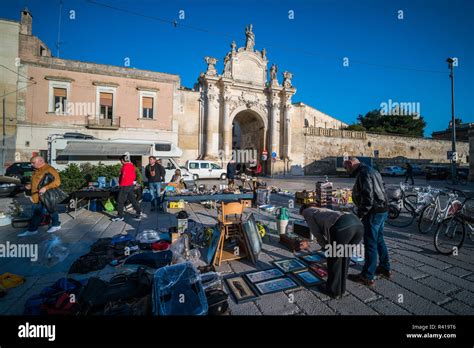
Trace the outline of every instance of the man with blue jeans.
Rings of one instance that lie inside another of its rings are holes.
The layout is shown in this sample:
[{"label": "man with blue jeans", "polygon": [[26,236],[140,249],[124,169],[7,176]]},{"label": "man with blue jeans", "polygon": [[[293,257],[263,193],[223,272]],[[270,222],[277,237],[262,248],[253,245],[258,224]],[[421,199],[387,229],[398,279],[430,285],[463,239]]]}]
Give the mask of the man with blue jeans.
[{"label": "man with blue jeans", "polygon": [[380,276],[390,279],[392,275],[389,259],[388,251],[384,239],[383,231],[385,221],[388,215],[388,200],[380,173],[373,168],[359,162],[357,158],[352,157],[344,162],[344,167],[352,176],[356,176],[356,181],[353,188],[352,195],[353,200],[357,208],[358,215],[364,226],[365,263],[362,272],[356,275],[349,275],[348,278],[356,282],[372,287],[375,285],[375,277]]},{"label": "man with blue jeans", "polygon": [[154,156],[149,156],[149,163],[145,169],[145,175],[148,179],[149,189],[152,197],[151,204],[151,211],[155,210],[155,208],[161,209],[161,189],[162,183],[165,179],[166,172],[164,168]]},{"label": "man with blue jeans", "polygon": [[[45,162],[44,158],[40,156],[35,156],[30,160],[31,164],[34,169],[34,172],[31,179],[31,184],[25,185],[26,190],[31,196],[31,200],[33,204],[33,214],[27,230],[19,234],[18,237],[26,237],[35,235],[38,233],[38,229],[41,223],[43,215],[47,212],[41,197],[48,190],[60,187],[61,183],[60,175],[55,169]],[[51,225],[46,232],[50,233],[58,232],[61,228],[58,212],[55,210],[50,213],[52,220]],[[46,175],[48,175],[54,179],[51,182],[42,186],[41,186]]]}]

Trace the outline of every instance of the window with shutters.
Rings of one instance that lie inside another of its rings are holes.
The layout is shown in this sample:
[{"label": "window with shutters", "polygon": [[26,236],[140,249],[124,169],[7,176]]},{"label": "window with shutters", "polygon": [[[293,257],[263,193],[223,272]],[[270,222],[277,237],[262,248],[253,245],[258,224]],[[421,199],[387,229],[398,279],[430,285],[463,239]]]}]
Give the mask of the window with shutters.
[{"label": "window with shutters", "polygon": [[64,88],[53,87],[53,91],[54,101],[55,112],[58,114],[65,114],[67,110],[67,90],[68,89]]},{"label": "window with shutters", "polygon": [[53,113],[57,115],[68,115],[68,101],[70,98],[70,82],[50,80],[49,83],[49,94],[48,113]]},{"label": "window with shutters", "polygon": [[105,119],[112,119],[113,117],[113,95],[112,93],[100,92],[99,100],[100,104],[100,118]]},{"label": "window with shutters", "polygon": [[139,118],[143,119],[152,120],[156,118],[155,109],[156,111],[156,92],[148,91],[140,91],[139,98]]},{"label": "window with shutters", "polygon": [[142,97],[142,117],[148,119],[153,119],[153,97]]}]

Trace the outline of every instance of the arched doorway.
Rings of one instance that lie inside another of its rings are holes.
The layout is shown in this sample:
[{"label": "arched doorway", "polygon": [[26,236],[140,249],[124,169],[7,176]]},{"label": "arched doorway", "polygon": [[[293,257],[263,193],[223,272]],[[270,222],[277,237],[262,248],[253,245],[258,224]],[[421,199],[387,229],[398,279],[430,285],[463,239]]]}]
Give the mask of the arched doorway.
[{"label": "arched doorway", "polygon": [[248,164],[252,161],[260,161],[261,155],[266,145],[265,141],[266,135],[266,125],[263,118],[257,113],[250,109],[249,109],[238,112],[232,120],[232,155],[236,156],[235,161]]}]

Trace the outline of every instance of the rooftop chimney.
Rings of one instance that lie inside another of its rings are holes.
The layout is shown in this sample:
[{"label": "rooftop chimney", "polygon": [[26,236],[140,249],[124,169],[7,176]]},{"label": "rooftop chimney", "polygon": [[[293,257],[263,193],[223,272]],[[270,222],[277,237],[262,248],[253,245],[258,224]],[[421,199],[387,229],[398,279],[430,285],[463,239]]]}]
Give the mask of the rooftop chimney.
[{"label": "rooftop chimney", "polygon": [[25,7],[21,12],[20,29],[20,33],[26,35],[32,35],[32,16],[28,9]]}]

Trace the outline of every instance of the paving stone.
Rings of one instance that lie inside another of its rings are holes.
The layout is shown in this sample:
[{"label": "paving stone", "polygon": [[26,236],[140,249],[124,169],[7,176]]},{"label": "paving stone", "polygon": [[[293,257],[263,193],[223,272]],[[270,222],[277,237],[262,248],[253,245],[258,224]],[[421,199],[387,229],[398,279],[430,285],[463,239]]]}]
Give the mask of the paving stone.
[{"label": "paving stone", "polygon": [[257,306],[264,315],[290,315],[294,314],[298,312],[298,308],[294,303],[290,303],[290,299],[286,294],[282,292],[278,292],[273,294],[265,295],[258,298],[255,302]]},{"label": "paving stone", "polygon": [[303,290],[292,292],[294,297],[294,301],[298,307],[299,307],[303,310],[305,314],[310,315],[334,315],[335,311],[330,308],[309,290],[304,288]]},{"label": "paving stone", "polygon": [[343,297],[342,299],[331,299],[325,303],[328,305],[328,306],[337,312],[337,314],[350,315],[375,315],[378,313],[367,305],[352,295],[348,295]]},{"label": "paving stone", "polygon": [[459,277],[465,277],[472,274],[474,272],[471,270],[467,270],[463,268],[457,267],[452,267],[447,269],[446,268],[446,272]]},{"label": "paving stone", "polygon": [[413,279],[418,279],[423,278],[428,276],[427,274],[420,271],[419,269],[412,267],[407,266],[397,261],[396,262],[392,262],[391,265],[392,269],[397,273],[400,273],[405,275]]},{"label": "paving stone", "polygon": [[363,285],[358,284],[351,281],[347,281],[346,284],[346,291],[353,295],[360,300],[365,303],[370,302],[376,300],[380,297],[380,295],[371,290],[367,287]]},{"label": "paving stone", "polygon": [[232,316],[233,315],[262,315],[262,314],[256,305],[254,301],[250,302],[242,303],[237,305],[231,298],[228,302],[229,302],[229,308]]},{"label": "paving stone", "polygon": [[390,258],[391,262],[397,262],[405,265],[412,268],[418,268],[424,265],[425,265],[425,263],[415,260],[408,258],[404,255],[398,254],[396,251]]},{"label": "paving stone", "polygon": [[464,290],[455,294],[451,295],[452,297],[463,302],[472,307],[474,307],[474,292],[468,291],[469,290]]},{"label": "paving stone", "polygon": [[423,278],[418,280],[419,282],[439,291],[445,294],[448,294],[459,289],[460,288],[453,284],[452,283],[446,282],[433,276],[429,276],[425,278]]},{"label": "paving stone", "polygon": [[394,274],[392,281],[413,292],[428,300],[440,305],[449,301],[450,297],[423,284],[401,274]]},{"label": "paving stone", "polygon": [[444,270],[450,267],[451,267],[451,265],[445,262],[440,261],[435,259],[436,258],[431,257],[415,252],[404,250],[397,250],[397,254],[398,253],[405,256],[409,258],[432,266],[437,268],[441,270]]},{"label": "paving stone", "polygon": [[231,267],[229,262],[223,262],[221,265],[216,267],[216,271],[220,273],[225,274],[232,273],[233,271]]},{"label": "paving stone", "polygon": [[[468,276],[464,279],[474,282],[474,273],[473,275]],[[474,284],[473,285],[474,287]]]},{"label": "paving stone", "polygon": [[249,261],[248,260],[242,261],[239,260],[235,261],[231,261],[229,264],[233,271],[238,274],[255,270],[255,266]]},{"label": "paving stone", "polygon": [[457,315],[474,315],[474,310],[472,307],[466,306],[466,304],[458,300],[455,300],[443,305],[443,308]]},{"label": "paving stone", "polygon": [[453,284],[459,287],[464,289],[471,290],[473,286],[471,281],[453,275],[446,272],[433,267],[429,265],[426,265],[419,268],[423,271],[440,279]]},{"label": "paving stone", "polygon": [[385,315],[411,315],[408,311],[399,306],[392,302],[384,298],[379,298],[381,299],[368,303],[368,305],[380,314]]},{"label": "paving stone", "polygon": [[[376,282],[374,291],[380,294],[390,301],[397,303],[400,306],[411,313],[421,315],[440,315],[449,314],[449,312],[431,302],[391,281],[385,279],[381,279]],[[401,299],[400,295],[403,296],[401,304],[399,301]]]}]

